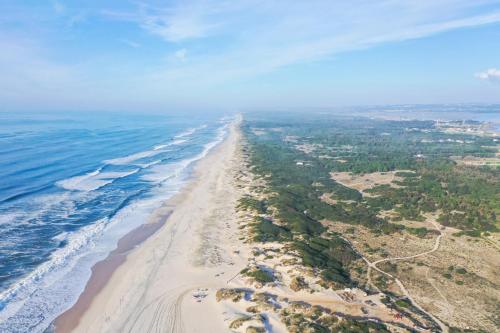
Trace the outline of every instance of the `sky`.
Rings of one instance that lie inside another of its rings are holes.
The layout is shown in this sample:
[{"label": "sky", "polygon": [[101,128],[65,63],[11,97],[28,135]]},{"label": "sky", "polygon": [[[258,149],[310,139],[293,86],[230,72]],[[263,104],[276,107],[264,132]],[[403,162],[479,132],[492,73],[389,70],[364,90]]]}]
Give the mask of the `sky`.
[{"label": "sky", "polygon": [[328,107],[350,105],[437,103],[500,103],[500,0],[371,0],[310,0],[306,1],[238,0],[167,1],[149,0],[73,0],[0,0],[0,110],[83,110],[142,111],[220,109],[226,110],[271,107]]}]

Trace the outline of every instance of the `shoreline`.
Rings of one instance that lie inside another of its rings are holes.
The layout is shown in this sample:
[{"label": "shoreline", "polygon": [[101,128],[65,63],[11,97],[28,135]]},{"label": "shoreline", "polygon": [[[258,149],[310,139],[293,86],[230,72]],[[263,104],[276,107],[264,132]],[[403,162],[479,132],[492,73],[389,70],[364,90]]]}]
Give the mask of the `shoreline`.
[{"label": "shoreline", "polygon": [[[92,274],[85,288],[75,304],[56,318],[51,325],[51,329],[58,333],[64,332],[85,331],[100,324],[98,331],[114,330],[110,328],[104,329],[103,325],[109,327],[127,320],[132,315],[124,311],[118,315],[115,323],[109,316],[102,317],[106,310],[104,310],[110,302],[123,303],[123,293],[131,290],[135,293],[143,292],[155,283],[155,279],[151,277],[159,268],[152,265],[147,265],[147,271],[140,275],[135,273],[137,266],[133,262],[137,260],[142,264],[148,261],[147,257],[155,254],[157,247],[150,244],[158,241],[167,236],[171,243],[175,241],[174,237],[176,230],[181,224],[177,221],[176,214],[181,218],[186,214],[178,214],[177,210],[181,207],[188,210],[190,214],[195,214],[196,203],[192,201],[192,194],[202,186],[208,187],[208,183],[218,180],[225,172],[212,169],[218,168],[217,163],[224,162],[233,157],[239,138],[239,125],[235,121],[230,126],[228,135],[203,158],[195,163],[191,177],[184,187],[161,207],[153,213],[146,223],[128,233],[119,241],[116,249],[110,253],[106,259],[95,264],[92,268]],[[200,265],[198,261],[199,249],[196,249],[195,255],[180,263],[183,269],[190,264],[196,267]],[[123,271],[129,278],[126,282],[122,282],[123,289],[115,287],[115,280],[125,280],[116,277],[122,275]],[[186,237],[185,242],[190,242],[194,236],[201,236],[197,232]],[[206,189],[199,195],[212,199],[216,198],[205,193]],[[202,239],[198,247],[206,245]],[[99,313],[101,318],[97,319],[95,313]],[[109,299],[110,293],[114,295]],[[140,254],[141,251],[148,254]],[[138,297],[139,301],[144,297]],[[102,301],[103,296],[106,301]]]},{"label": "shoreline", "polygon": [[126,261],[127,254],[150,237],[162,227],[163,227],[171,213],[170,211],[163,215],[159,221],[149,221],[132,230],[118,240],[116,249],[110,252],[106,258],[94,264],[91,269],[92,273],[83,290],[79,296],[75,304],[56,317],[51,326],[55,325],[54,331],[59,332],[70,332],[78,325],[79,319],[84,312],[89,308],[94,297],[104,288],[115,271],[119,267]]}]

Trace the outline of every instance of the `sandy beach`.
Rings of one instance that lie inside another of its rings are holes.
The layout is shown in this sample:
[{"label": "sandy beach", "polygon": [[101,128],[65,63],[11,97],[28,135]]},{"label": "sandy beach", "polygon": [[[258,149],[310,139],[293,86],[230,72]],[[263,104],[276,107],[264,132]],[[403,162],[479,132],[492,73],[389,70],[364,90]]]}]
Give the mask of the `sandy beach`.
[{"label": "sandy beach", "polygon": [[215,332],[229,331],[224,317],[224,311],[215,299],[215,290],[226,286],[229,280],[245,267],[248,254],[238,237],[238,227],[234,210],[241,191],[234,182],[234,175],[242,163],[238,145],[241,138],[237,122],[230,126],[228,137],[195,166],[193,179],[187,187],[156,212],[148,222],[157,225],[163,221],[161,228],[139,245],[130,248],[131,240],[122,242],[122,252],[119,246],[115,255],[95,266],[91,280],[75,305],[55,320],[56,332]]}]

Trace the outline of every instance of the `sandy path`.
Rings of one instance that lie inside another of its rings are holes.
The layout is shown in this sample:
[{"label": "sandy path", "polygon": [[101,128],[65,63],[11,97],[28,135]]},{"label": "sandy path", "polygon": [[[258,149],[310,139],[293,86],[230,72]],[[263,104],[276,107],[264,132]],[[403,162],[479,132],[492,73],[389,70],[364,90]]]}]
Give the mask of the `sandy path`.
[{"label": "sandy path", "polygon": [[[228,138],[196,165],[194,180],[183,193],[172,200],[168,205],[172,212],[166,223],[159,231],[130,253],[123,264],[115,271],[103,289],[93,298],[89,308],[80,315],[79,321],[69,321],[63,316],[56,321],[57,332],[228,332],[221,309],[214,296],[216,289],[226,285],[228,278],[235,275],[245,266],[247,253],[238,239],[238,232],[234,207],[239,195],[233,176],[240,166],[239,146],[240,134],[237,124],[232,124]],[[202,297],[196,298],[194,293],[203,293]]]},{"label": "sandy path", "polygon": [[434,320],[439,326],[444,333],[449,332],[448,327],[437,318],[430,313],[424,309],[412,298],[410,294],[404,285],[399,279],[392,275],[382,270],[376,266],[379,263],[389,261],[393,261],[408,260],[427,255],[431,254],[439,249],[441,239],[444,235],[439,226],[436,222],[430,221],[431,223],[439,233],[439,234],[435,241],[434,245],[432,249],[427,251],[410,256],[400,257],[387,258],[378,260],[371,263],[366,257],[362,256],[363,260],[368,264],[367,277],[368,283],[370,284],[378,290],[378,288],[372,283],[371,278],[371,269],[374,269],[379,272],[393,279],[396,283],[402,292],[414,306]]},{"label": "sandy path", "polygon": [[431,221],[436,230],[440,233],[436,239],[433,248],[430,250],[410,256],[400,257],[386,258],[375,261],[371,263],[371,266],[374,267],[379,263],[388,261],[392,261],[407,260],[412,259],[430,254],[438,250],[440,245],[441,238],[442,238],[444,234],[441,231],[439,227],[435,222]]}]

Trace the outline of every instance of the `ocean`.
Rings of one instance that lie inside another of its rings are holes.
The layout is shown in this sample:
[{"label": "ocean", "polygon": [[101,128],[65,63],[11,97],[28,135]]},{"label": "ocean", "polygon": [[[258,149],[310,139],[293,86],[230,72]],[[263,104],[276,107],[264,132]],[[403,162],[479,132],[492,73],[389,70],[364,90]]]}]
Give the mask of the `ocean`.
[{"label": "ocean", "polygon": [[231,118],[220,116],[191,116],[143,115],[109,113],[0,113],[0,332],[43,332],[57,316],[75,302],[90,277],[92,265],[105,258],[116,246],[117,241],[127,233],[146,222],[149,215],[180,189],[189,179],[194,162],[204,156],[224,138]]}]

